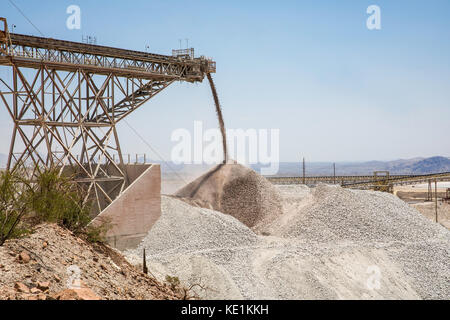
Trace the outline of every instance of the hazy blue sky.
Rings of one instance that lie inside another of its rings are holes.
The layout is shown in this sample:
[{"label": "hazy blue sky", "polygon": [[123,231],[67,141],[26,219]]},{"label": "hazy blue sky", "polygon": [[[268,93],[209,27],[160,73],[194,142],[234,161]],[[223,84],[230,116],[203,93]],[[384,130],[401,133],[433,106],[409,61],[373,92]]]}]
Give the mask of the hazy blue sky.
[{"label": "hazy blue sky", "polygon": [[[171,54],[171,49],[180,47],[178,39],[188,38],[196,53],[212,57],[217,61],[216,83],[223,106],[226,124],[230,128],[280,128],[280,155],[282,161],[295,161],[305,155],[310,161],[381,160],[438,155],[450,156],[450,0],[344,1],[210,1],[137,1],[13,0],[47,37],[80,41],[82,33],[96,35],[99,44],[145,51],[146,44],[156,53]],[[193,120],[203,120],[207,129],[217,124],[207,81],[201,84],[175,83],[127,119],[145,139],[168,159],[173,144],[170,140],[171,131],[178,128],[193,129]],[[7,0],[0,0],[0,15],[16,26],[15,33],[39,34]],[[151,152],[123,123],[119,128],[123,152]],[[11,121],[3,105],[0,111],[0,153],[8,152]],[[80,5],[82,13],[81,31],[66,29],[66,8],[72,4]],[[371,3],[381,7],[381,30],[370,31],[366,28],[367,8]],[[7,71],[1,70],[0,77],[7,77]]]}]

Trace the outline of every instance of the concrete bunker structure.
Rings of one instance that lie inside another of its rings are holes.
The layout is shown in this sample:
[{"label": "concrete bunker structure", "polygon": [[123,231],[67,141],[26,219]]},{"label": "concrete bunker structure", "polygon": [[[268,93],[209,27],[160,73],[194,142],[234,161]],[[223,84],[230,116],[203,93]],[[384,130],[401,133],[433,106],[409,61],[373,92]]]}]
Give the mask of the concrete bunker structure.
[{"label": "concrete bunker structure", "polygon": [[105,223],[111,225],[106,234],[106,241],[112,246],[120,250],[137,247],[137,246],[161,215],[161,170],[159,164],[146,164],[144,165],[126,165],[127,174],[131,182],[125,190],[119,195],[99,214],[92,220],[91,224],[98,225]]}]

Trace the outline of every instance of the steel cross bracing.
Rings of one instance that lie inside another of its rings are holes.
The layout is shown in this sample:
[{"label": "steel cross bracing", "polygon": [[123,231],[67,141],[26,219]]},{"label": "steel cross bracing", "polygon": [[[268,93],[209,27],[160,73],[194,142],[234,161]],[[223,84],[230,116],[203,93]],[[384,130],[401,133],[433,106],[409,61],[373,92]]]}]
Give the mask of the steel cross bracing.
[{"label": "steel cross bracing", "polygon": [[13,34],[8,33],[6,19],[0,19],[4,24],[0,34],[0,65],[7,69],[8,76],[0,77],[0,103],[5,106],[14,123],[7,166],[12,171],[24,166],[32,179],[39,169],[56,167],[61,173],[66,172],[74,175],[75,179],[87,192],[86,201],[93,198],[97,211],[104,209],[128,184],[126,172],[116,128],[116,123],[141,106],[176,80],[193,82],[202,81],[206,72],[215,72],[215,62],[204,58],[186,59],[93,45]]}]

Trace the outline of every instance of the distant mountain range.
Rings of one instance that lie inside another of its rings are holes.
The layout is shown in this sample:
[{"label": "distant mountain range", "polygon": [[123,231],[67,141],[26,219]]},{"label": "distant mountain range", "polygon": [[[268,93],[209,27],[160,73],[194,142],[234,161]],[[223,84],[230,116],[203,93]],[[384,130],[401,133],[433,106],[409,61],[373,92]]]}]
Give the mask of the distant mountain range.
[{"label": "distant mountain range", "polygon": [[[434,156],[436,157],[404,159],[389,161],[348,162],[336,162],[336,175],[372,175],[374,171],[388,171],[392,174],[422,174],[442,172],[450,172],[450,158],[439,156]],[[176,165],[169,161],[167,162],[148,160],[149,163],[157,163],[161,164],[162,172],[164,176],[169,176],[181,174],[194,175],[199,175],[212,166],[210,165]],[[317,175],[333,175],[333,162],[310,162],[306,161],[306,176]],[[300,176],[302,173],[302,162],[280,162],[277,176]],[[7,156],[0,153],[0,168],[6,167]],[[262,166],[261,164],[250,165],[255,170],[259,172]],[[138,161],[143,162],[141,158]]]},{"label": "distant mountain range", "polygon": [[[450,172],[450,158],[439,156],[424,158],[403,159],[390,161],[347,162],[340,162],[336,163],[336,175],[372,175],[374,171],[388,171],[392,174],[422,174],[442,172]],[[176,165],[170,162],[163,163],[160,161],[155,161],[155,163],[160,163],[163,175],[168,176],[175,174],[200,174],[209,169],[212,165]],[[333,175],[333,162],[306,162],[306,175]],[[298,176],[302,174],[302,162],[280,162],[277,176]],[[255,171],[260,172],[261,164],[250,165]]]},{"label": "distant mountain range", "polygon": [[407,173],[418,174],[422,174],[442,172],[450,172],[450,159],[448,158],[436,156],[436,157],[427,158],[422,160],[410,163],[406,163],[402,165],[397,165],[392,168],[393,172],[397,171],[401,171]]},{"label": "distant mountain range", "polygon": [[[388,171],[392,174],[424,174],[442,172],[450,172],[450,158],[439,156],[434,156],[436,157],[405,159],[390,161],[347,162],[340,162],[336,163],[336,175],[372,175],[374,171]],[[329,162],[306,162],[306,175],[333,175],[333,163]],[[281,162],[279,166],[279,171],[278,176],[297,176],[302,175],[302,162]],[[260,165],[251,166],[259,172]]]}]

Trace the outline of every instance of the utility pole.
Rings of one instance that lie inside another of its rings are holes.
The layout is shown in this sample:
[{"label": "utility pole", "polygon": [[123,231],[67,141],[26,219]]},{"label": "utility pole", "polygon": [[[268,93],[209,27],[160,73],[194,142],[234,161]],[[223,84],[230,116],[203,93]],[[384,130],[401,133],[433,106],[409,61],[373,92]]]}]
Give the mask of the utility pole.
[{"label": "utility pole", "polygon": [[435,219],[437,223],[438,221],[438,209],[437,204],[438,206],[437,199],[437,179],[435,179]]},{"label": "utility pole", "polygon": [[432,187],[431,180],[428,180],[428,186],[427,201],[432,201],[432,196],[433,198],[432,191]]},{"label": "utility pole", "polygon": [[306,184],[305,173],[305,159],[303,156],[303,184]]},{"label": "utility pole", "polygon": [[146,262],[146,251],[144,247],[143,252],[143,272],[144,274],[148,274],[148,268]]},{"label": "utility pole", "polygon": [[334,179],[334,184],[336,184],[336,167],[334,162],[333,165],[333,179],[334,177],[333,181]]}]

